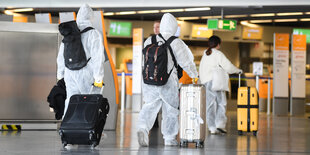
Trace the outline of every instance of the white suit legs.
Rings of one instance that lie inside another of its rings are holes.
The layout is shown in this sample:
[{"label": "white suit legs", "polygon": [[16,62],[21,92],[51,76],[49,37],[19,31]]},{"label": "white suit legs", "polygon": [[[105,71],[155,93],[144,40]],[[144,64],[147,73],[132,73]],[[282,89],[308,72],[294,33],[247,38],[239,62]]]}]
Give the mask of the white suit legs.
[{"label": "white suit legs", "polygon": [[162,133],[165,140],[166,141],[170,141],[176,139],[176,135],[178,134],[179,126],[179,121],[178,117],[179,111],[178,109],[174,107],[169,104],[165,103],[163,103],[162,110],[162,116],[163,118],[161,128]]},{"label": "white suit legs", "polygon": [[216,128],[223,128],[223,130],[226,126],[227,119],[226,114],[226,107],[227,103],[225,91],[219,91],[221,92],[216,92],[217,96],[216,98],[217,106],[216,117],[215,121],[216,125]]},{"label": "white suit legs", "polygon": [[179,126],[178,121],[179,109],[178,111],[179,103],[179,97],[178,92],[177,81],[175,80],[176,76],[172,75],[168,80],[167,84],[162,86],[156,86],[144,84],[142,85],[143,95],[143,99],[145,103],[142,108],[139,114],[138,126],[138,130],[143,129],[148,133],[152,127],[155,121],[157,115],[162,107],[162,124],[161,128],[164,139],[167,141],[175,140],[177,133],[178,135],[178,130]]},{"label": "white suit legs", "polygon": [[152,127],[154,123],[156,118],[159,111],[162,106],[162,101],[159,99],[155,100],[153,102],[147,103],[144,104],[139,114],[138,125],[138,129],[142,129],[146,131],[149,133],[149,131]]},{"label": "white suit legs", "polygon": [[212,81],[205,83],[206,87],[206,118],[209,130],[212,131],[216,131],[218,127],[219,128],[225,128],[227,119],[226,114],[226,106],[227,102],[226,99],[226,95],[224,91],[215,92],[211,90],[212,85]]},{"label": "white suit legs", "polygon": [[139,114],[138,125],[138,129],[142,129],[149,133],[149,132],[152,127],[154,123],[158,113],[160,110],[161,107],[162,109],[162,122],[161,129],[164,139],[170,141],[168,140],[173,140],[175,139],[178,132],[179,127],[178,118],[179,110],[171,105],[164,102],[160,99],[159,100],[155,100],[154,102],[144,104]]}]

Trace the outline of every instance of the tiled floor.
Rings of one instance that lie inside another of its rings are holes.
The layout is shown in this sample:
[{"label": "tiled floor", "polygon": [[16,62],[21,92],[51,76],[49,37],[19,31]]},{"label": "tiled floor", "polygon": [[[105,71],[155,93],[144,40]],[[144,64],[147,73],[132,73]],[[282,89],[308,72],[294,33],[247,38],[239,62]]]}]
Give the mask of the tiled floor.
[{"label": "tiled floor", "polygon": [[247,134],[242,136],[238,136],[236,129],[236,112],[228,112],[228,119],[227,128],[229,133],[226,135],[211,135],[207,134],[204,148],[195,148],[194,145],[190,145],[189,148],[169,147],[164,147],[162,136],[159,129],[153,129],[150,134],[150,147],[139,147],[136,132],[136,125],[138,113],[125,112],[119,114],[118,126],[116,131],[105,131],[100,144],[93,150],[86,146],[69,146],[66,150],[62,148],[60,138],[57,131],[23,131],[19,133],[5,132],[1,132],[0,141],[0,155],[14,154],[31,155],[78,154],[80,155],[89,154],[97,155],[102,154],[110,155],[109,154],[164,154],[170,155],[179,154],[214,154],[218,155],[227,154],[231,155],[256,154],[310,154],[310,120],[306,117],[276,117],[268,116],[264,113],[260,113],[259,130],[257,137],[255,137],[251,134]]}]

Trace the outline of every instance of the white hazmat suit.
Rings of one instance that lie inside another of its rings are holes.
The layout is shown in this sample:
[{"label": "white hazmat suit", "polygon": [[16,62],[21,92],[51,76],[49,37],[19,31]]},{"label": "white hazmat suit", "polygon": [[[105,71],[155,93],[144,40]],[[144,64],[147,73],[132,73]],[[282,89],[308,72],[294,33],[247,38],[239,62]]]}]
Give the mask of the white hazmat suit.
[{"label": "white hazmat suit", "polygon": [[[172,68],[174,68],[166,84],[162,86],[149,85],[143,83],[142,86],[144,104],[139,114],[138,125],[138,137],[140,145],[144,146],[148,146],[148,135],[149,131],[152,127],[156,118],[157,114],[162,107],[162,116],[163,118],[161,128],[162,133],[165,141],[165,145],[176,145],[176,137],[179,128],[178,121],[179,109],[178,111],[179,104],[178,81],[176,69],[173,61],[169,51],[168,53],[168,65],[167,72],[169,73]],[[198,74],[193,60],[194,60],[192,53],[188,47],[181,39],[177,38],[170,44],[175,57],[177,62],[188,74],[192,78],[197,78]],[[176,33],[178,26],[176,19],[169,13],[163,14],[160,24],[160,32],[165,39],[167,40]],[[144,43],[144,47],[151,44],[151,36]],[[158,41],[165,42],[157,34],[156,38],[158,43]]]},{"label": "white hazmat suit", "polygon": [[[104,73],[104,63],[105,59],[104,52],[103,39],[99,31],[95,29],[93,29],[81,34],[81,39],[87,59],[92,58],[88,62],[86,66],[79,70],[70,70],[65,67],[64,54],[64,45],[65,44],[61,43],[57,59],[57,79],[61,79],[64,78],[66,86],[67,96],[65,103],[64,117],[68,107],[69,100],[72,95],[79,94],[88,94],[92,85],[95,81],[99,83],[103,81]],[[93,11],[86,3],[79,9],[77,16],[77,25],[80,30],[81,31],[88,27],[92,27]]]},{"label": "white hazmat suit", "polygon": [[227,104],[225,91],[213,91],[211,90],[212,86],[212,71],[220,65],[226,72],[230,74],[235,73],[241,73],[242,71],[233,65],[225,56],[222,52],[212,47],[212,51],[211,55],[206,56],[205,51],[201,60],[199,69],[199,73],[201,82],[205,84],[206,88],[206,118],[209,130],[212,134],[217,132],[218,129],[226,131],[225,130],[227,120],[226,113],[226,104]]}]

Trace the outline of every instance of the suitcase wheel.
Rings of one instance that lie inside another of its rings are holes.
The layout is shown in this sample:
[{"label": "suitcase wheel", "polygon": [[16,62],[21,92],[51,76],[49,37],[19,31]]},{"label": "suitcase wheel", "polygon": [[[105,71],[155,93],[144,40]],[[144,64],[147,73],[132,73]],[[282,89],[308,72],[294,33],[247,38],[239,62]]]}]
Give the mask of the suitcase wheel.
[{"label": "suitcase wheel", "polygon": [[257,131],[253,131],[253,135],[256,136],[257,136]]},{"label": "suitcase wheel", "polygon": [[243,134],[242,130],[238,130],[238,135],[242,135]]},{"label": "suitcase wheel", "polygon": [[62,144],[62,145],[65,150],[66,145],[67,147],[67,142],[65,140]]},{"label": "suitcase wheel", "polygon": [[202,141],[198,141],[200,142],[196,142],[196,147],[198,148],[202,148],[204,146],[204,142]]},{"label": "suitcase wheel", "polygon": [[61,130],[59,130],[59,134],[62,139],[63,137],[63,131]]},{"label": "suitcase wheel", "polygon": [[180,147],[187,147],[188,146],[188,142],[185,140],[180,140]]},{"label": "suitcase wheel", "polygon": [[95,131],[89,131],[89,139],[91,142],[94,138],[95,139],[97,138],[94,136],[96,136],[94,132]]},{"label": "suitcase wheel", "polygon": [[91,149],[93,149],[98,145],[96,141],[94,141],[91,146]]}]

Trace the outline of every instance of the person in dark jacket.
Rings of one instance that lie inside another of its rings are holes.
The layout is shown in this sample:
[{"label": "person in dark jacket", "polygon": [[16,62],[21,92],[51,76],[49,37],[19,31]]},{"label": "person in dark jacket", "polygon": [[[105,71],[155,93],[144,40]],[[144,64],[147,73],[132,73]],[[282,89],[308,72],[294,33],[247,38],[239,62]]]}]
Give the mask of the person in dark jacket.
[{"label": "person in dark jacket", "polygon": [[65,102],[66,98],[66,86],[63,78],[57,82],[57,83],[52,89],[48,97],[47,96],[47,100],[49,103],[49,107],[53,108],[53,109],[55,113],[55,118],[58,120],[60,120],[62,117],[64,113]]}]

